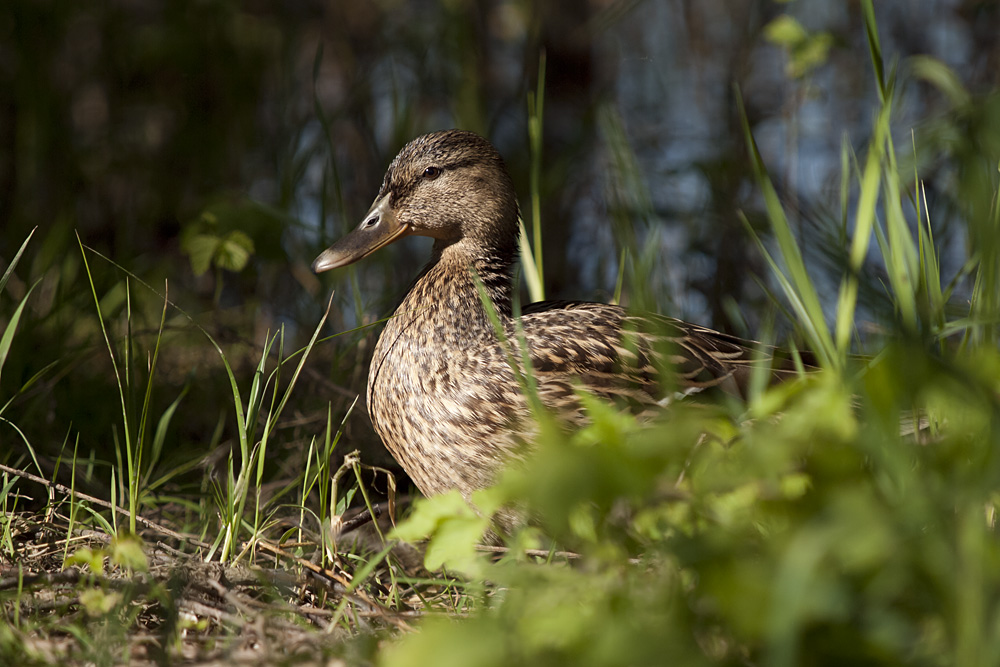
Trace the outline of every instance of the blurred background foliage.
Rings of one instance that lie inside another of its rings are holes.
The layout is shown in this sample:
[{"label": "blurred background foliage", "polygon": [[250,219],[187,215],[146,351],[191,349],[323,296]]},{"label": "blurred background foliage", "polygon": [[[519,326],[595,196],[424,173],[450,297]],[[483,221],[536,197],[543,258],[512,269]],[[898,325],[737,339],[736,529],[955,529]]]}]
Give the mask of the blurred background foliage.
[{"label": "blurred background foliage", "polygon": [[[154,335],[166,281],[172,301],[221,342],[238,373],[252,374],[266,332],[285,326],[297,345],[305,342],[335,286],[328,333],[343,332],[386,315],[426,258],[426,240],[408,239],[358,266],[318,280],[308,267],[320,248],[354,225],[377,191],[385,166],[404,142],[423,132],[457,125],[487,134],[506,157],[522,197],[528,193],[527,93],[535,90],[541,52],[546,62],[541,194],[547,297],[609,299],[624,269],[626,300],[711,326],[751,335],[770,320],[772,279],[736,212],[762,230],[766,227],[734,100],[734,83],[743,93],[752,130],[789,209],[815,281],[829,303],[844,265],[850,222],[837,214],[842,141],[864,146],[877,100],[858,4],[848,2],[557,0],[294,2],[200,0],[82,3],[65,0],[8,0],[0,5],[0,260],[6,264],[33,227],[40,229],[0,303],[0,318],[38,280],[0,381],[3,400],[21,391],[7,413],[49,457],[78,435],[80,452],[110,462],[111,427],[121,416],[91,297],[84,288],[77,238],[112,261],[90,261],[104,316],[114,325],[126,306],[125,271],[152,287],[131,286],[136,335]],[[901,72],[894,121],[902,161],[921,170],[945,276],[958,275],[973,239],[962,221],[984,216],[1000,146],[1000,9],[994,1],[881,0],[875,7],[887,61]],[[159,411],[184,395],[163,451],[181,461],[235,437],[218,356],[185,316],[170,310],[154,399]],[[270,450],[280,473],[300,468],[303,438],[321,429],[328,400],[341,416],[362,388],[373,333],[371,327],[324,344],[307,369],[291,418],[282,424],[286,446]],[[873,259],[864,268],[861,320],[874,331],[887,319],[883,268]],[[365,460],[390,464],[361,417],[346,424],[351,446],[365,446]],[[24,453],[5,444],[0,458],[19,461]],[[20,391],[43,368],[41,380]]]}]

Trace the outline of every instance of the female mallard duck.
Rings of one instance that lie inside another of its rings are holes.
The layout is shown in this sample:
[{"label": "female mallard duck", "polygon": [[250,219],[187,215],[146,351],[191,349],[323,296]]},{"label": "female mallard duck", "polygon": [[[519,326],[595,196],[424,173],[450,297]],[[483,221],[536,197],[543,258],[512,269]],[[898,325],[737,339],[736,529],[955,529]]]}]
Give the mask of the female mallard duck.
[{"label": "female mallard duck", "polygon": [[[487,140],[469,131],[451,130],[424,135],[407,144],[390,164],[375,202],[360,225],[315,259],[316,273],[348,265],[409,234],[433,237],[432,256],[380,336],[371,362],[367,396],[369,417],[385,445],[426,496],[457,488],[466,496],[492,482],[498,468],[532,427],[529,404],[512,370],[510,359],[520,359],[519,342],[525,343],[541,403],[573,420],[580,413],[575,393],[582,388],[600,396],[652,404],[679,391],[689,392],[715,386],[734,387],[743,381],[750,367],[752,343],[674,319],[629,317],[620,306],[580,302],[539,302],[524,308],[518,321],[513,315],[511,278],[518,247],[518,206],[513,185],[501,156]],[[507,342],[499,337],[480,296],[477,279],[494,305]],[[662,340],[671,343],[666,354]]]}]

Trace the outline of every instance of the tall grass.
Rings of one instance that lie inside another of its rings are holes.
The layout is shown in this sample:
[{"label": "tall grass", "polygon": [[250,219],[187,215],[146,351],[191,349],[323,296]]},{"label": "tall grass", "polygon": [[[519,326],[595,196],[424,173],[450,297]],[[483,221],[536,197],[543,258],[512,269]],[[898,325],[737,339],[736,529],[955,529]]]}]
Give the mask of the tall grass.
[{"label": "tall grass", "polygon": [[[83,270],[96,320],[92,331],[102,338],[118,393],[109,395],[118,406],[117,424],[108,425],[106,437],[115,444],[113,464],[94,454],[81,455],[80,433],[69,427],[56,461],[35,454],[27,430],[0,413],[0,419],[23,439],[24,447],[6,451],[0,483],[0,558],[18,565],[11,570],[18,577],[42,565],[42,574],[31,573],[32,582],[11,592],[6,574],[0,584],[0,611],[6,619],[0,637],[0,663],[27,656],[58,662],[62,652],[37,653],[28,637],[73,636],[73,652],[100,665],[126,662],[146,621],[139,617],[151,608],[168,653],[188,621],[177,606],[187,585],[151,572],[145,552],[177,556],[171,570],[190,560],[175,547],[197,551],[200,557],[230,565],[239,560],[261,563],[256,553],[262,543],[269,553],[279,553],[293,572],[306,568],[313,552],[320,555],[323,576],[339,577],[347,561],[355,575],[331,601],[332,624],[355,631],[359,625],[351,607],[379,568],[386,569],[387,547],[369,559],[362,547],[346,559],[335,541],[343,517],[364,481],[356,455],[336,474],[331,468],[347,414],[338,422],[330,408],[322,445],[308,456],[315,468],[288,472],[275,483],[274,456],[269,447],[288,446],[287,428],[280,427],[327,317],[321,317],[304,348],[288,352],[284,328],[267,335],[252,375],[248,379],[219,341],[185,312],[127,270],[80,243]],[[177,350],[180,319],[202,335],[217,354],[231,392],[230,413],[222,416],[214,434],[204,433],[206,450],[221,444],[225,420],[235,425],[236,437],[221,471],[204,463],[213,455],[179,463],[169,448],[171,426],[194,375],[193,368],[181,393],[170,402],[154,396],[164,385],[156,371],[160,358],[174,361],[190,349]],[[0,334],[0,372],[36,293],[33,287],[26,290]],[[116,310],[107,296],[101,298],[96,266],[105,262],[127,276],[109,291],[114,295],[122,284],[122,306]],[[54,581],[51,601],[39,603],[34,598],[52,558],[60,556],[67,573],[50,573]],[[25,527],[44,524],[45,542],[24,541]],[[29,244],[27,239],[0,283],[0,294]],[[149,294],[160,303],[153,327],[147,329]],[[277,514],[301,518],[293,529],[281,531]],[[297,531],[299,535],[294,554],[282,550],[281,544]],[[143,545],[138,533],[177,545]],[[201,474],[202,489],[192,491],[190,473]],[[22,395],[39,377],[37,373],[22,383]],[[262,581],[263,595],[281,594]],[[39,475],[26,472],[27,460],[33,460]],[[5,396],[1,412],[9,409],[15,399]],[[43,485],[39,496],[29,484]],[[364,498],[373,516],[372,500]]]},{"label": "tall grass", "polygon": [[[228,562],[253,549],[269,524],[268,516],[274,512],[281,493],[265,502],[262,496],[267,450],[278,422],[283,414],[329,314],[329,305],[304,348],[286,355],[284,328],[267,335],[249,386],[243,389],[225,352],[215,338],[184,312],[179,312],[200,331],[218,354],[231,391],[231,405],[237,433],[237,448],[229,450],[222,484],[212,482],[220,526],[204,558]],[[120,348],[113,343],[107,328],[88,259],[89,250],[80,243],[80,250],[98,320],[118,387],[123,429],[124,453],[119,448],[119,464],[111,473],[111,506],[117,506],[119,497],[128,498],[128,532],[135,533],[142,500],[149,490],[183,471],[175,470],[153,481],[153,466],[160,458],[167,429],[187,388],[160,415],[154,432],[152,428],[152,398],[156,365],[160,352],[168,309],[173,307],[165,290],[160,296],[163,304],[152,348],[148,353],[145,383],[137,383],[137,347],[133,330],[132,291],[126,278],[123,334]],[[330,457],[340,431],[331,441],[328,431],[325,455]],[[129,276],[151,292],[155,291],[126,270]],[[282,377],[293,360],[295,364],[287,381]],[[306,485],[304,496],[308,496],[314,479]],[[112,512],[110,521],[117,526],[117,512]],[[320,469],[328,471],[329,460]]]},{"label": "tall grass", "polygon": [[528,235],[523,220],[519,220],[520,234],[519,238],[522,269],[531,302],[543,301],[545,297],[543,276],[544,274],[542,244],[541,195],[542,146],[543,130],[545,75],[546,61],[544,51],[539,57],[536,92],[528,94],[528,135],[530,159],[529,188],[529,196],[531,216],[531,242],[528,241]]}]

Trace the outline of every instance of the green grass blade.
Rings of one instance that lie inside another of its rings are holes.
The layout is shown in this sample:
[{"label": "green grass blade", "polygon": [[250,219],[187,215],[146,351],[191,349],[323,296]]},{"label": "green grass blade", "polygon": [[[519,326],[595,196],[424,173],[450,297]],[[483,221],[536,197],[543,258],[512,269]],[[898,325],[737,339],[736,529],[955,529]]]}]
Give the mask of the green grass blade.
[{"label": "green grass blade", "polygon": [[22,298],[10,319],[0,339],[0,378],[2,378],[2,371],[10,350],[18,324],[28,300],[32,292],[40,281],[36,281]]},{"label": "green grass blade", "polygon": [[[537,88],[534,94],[528,93],[528,127],[530,158],[529,174],[533,253],[525,253],[522,244],[522,263],[530,254],[533,258],[530,272],[527,268],[525,272],[529,287],[529,293],[533,301],[544,301],[542,228],[540,199],[541,195],[541,177],[546,59],[544,49],[539,56]],[[521,239],[524,239],[523,223]],[[529,277],[532,272],[534,277]]]},{"label": "green grass blade", "polygon": [[886,149],[885,153],[886,159],[882,169],[885,194],[884,201],[885,205],[888,246],[888,255],[884,257],[893,291],[893,296],[900,311],[904,327],[911,332],[916,332],[918,327],[917,316],[916,295],[919,280],[918,253],[901,205],[901,195],[897,165],[891,135],[888,130],[888,119],[885,133]]},{"label": "green grass blade", "polygon": [[530,299],[535,302],[544,300],[544,290],[543,279],[541,275],[539,267],[536,263],[531,247],[526,238],[526,233],[523,220],[519,218],[519,245],[522,269],[527,286]]},{"label": "green grass blade", "polygon": [[153,469],[160,460],[167,432],[174,416],[182,400],[186,395],[190,389],[190,383],[186,383],[179,394],[163,413],[157,423],[150,449],[150,455],[143,483],[143,487],[149,484]]},{"label": "green grass blade", "polygon": [[838,296],[836,316],[836,347],[842,354],[846,354],[849,349],[858,295],[858,277],[867,254],[875,224],[875,213],[881,186],[881,165],[883,158],[885,135],[889,127],[889,105],[883,105],[876,124],[874,136],[870,144],[865,166],[861,176],[860,193],[856,209],[854,234],[851,240],[848,263],[848,272],[842,281]]},{"label": "green grass blade", "polygon": [[880,100],[883,104],[887,101],[884,65],[879,39],[873,4],[872,0],[861,0],[861,6],[864,19],[866,34],[874,73],[875,73]]},{"label": "green grass blade", "polygon": [[[845,357],[838,352],[829,331],[818,295],[807,271],[800,250],[777,193],[768,175],[750,128],[749,122],[740,94],[736,90],[736,96],[744,132],[744,137],[751,154],[751,162],[765,201],[765,205],[787,274],[780,270],[776,262],[766,253],[767,260],[775,270],[784,291],[807,334],[813,351],[819,356],[824,366],[841,368]],[[758,245],[763,247],[758,238]]]},{"label": "green grass blade", "polygon": [[28,235],[11,261],[0,280],[0,293],[2,293],[10,277],[18,264],[30,241],[38,227],[36,225]]}]

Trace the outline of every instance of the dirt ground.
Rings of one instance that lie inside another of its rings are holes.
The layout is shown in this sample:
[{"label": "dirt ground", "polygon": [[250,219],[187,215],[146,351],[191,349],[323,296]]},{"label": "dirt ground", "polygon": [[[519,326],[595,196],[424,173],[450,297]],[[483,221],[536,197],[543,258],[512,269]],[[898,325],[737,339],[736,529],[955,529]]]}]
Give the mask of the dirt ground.
[{"label": "dirt ground", "polygon": [[370,545],[375,534],[370,523],[338,538],[338,551],[328,568],[319,563],[322,550],[314,543],[284,541],[281,545],[263,540],[229,565],[206,559],[209,545],[198,536],[180,534],[157,524],[143,528],[137,537],[115,537],[89,529],[69,530],[69,518],[54,511],[48,514],[8,513],[0,566],[0,599],[6,623],[0,633],[0,662],[23,664],[272,664],[327,665],[369,663],[382,639],[408,630],[431,596],[448,592],[423,585],[419,590],[401,580],[420,576],[419,555],[408,547],[382,552]]}]

